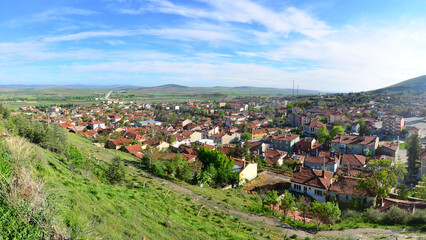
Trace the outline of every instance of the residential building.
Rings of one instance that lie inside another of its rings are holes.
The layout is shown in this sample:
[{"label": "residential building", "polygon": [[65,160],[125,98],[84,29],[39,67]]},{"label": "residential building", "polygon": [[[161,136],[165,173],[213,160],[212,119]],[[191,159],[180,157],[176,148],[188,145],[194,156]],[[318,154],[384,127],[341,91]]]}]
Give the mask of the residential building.
[{"label": "residential building", "polygon": [[314,156],[309,155],[305,158],[304,163],[304,167],[309,167],[315,169],[325,169],[332,172],[335,172],[339,166],[339,159],[336,155],[334,151],[329,152],[323,151],[319,152],[318,153],[318,154]]},{"label": "residential building", "polygon": [[341,135],[336,135],[332,140],[331,144],[331,148],[338,152],[342,153],[361,154],[365,155],[371,154],[371,156],[375,156],[379,143],[379,138],[374,136],[363,136]]},{"label": "residential building", "polygon": [[352,169],[356,169],[360,170],[365,168],[366,164],[366,157],[362,155],[354,154],[343,154],[341,162],[341,168],[345,170]]},{"label": "residential building", "polygon": [[385,135],[397,136],[401,134],[402,129],[404,126],[404,118],[400,117],[386,117],[388,118],[384,118],[382,122],[382,133]]},{"label": "residential building", "polygon": [[234,169],[239,171],[239,185],[243,185],[243,184],[256,178],[257,176],[257,163],[254,163],[250,162],[240,159],[235,158],[234,161],[235,162]]},{"label": "residential building", "polygon": [[274,148],[277,149],[291,153],[293,153],[295,144],[300,141],[300,135],[294,134],[275,134],[277,135],[272,135],[270,138],[271,143],[272,143]]},{"label": "residential building", "polygon": [[345,205],[349,205],[353,201],[360,201],[363,205],[367,207],[371,205],[374,201],[374,195],[369,191],[357,188],[357,186],[360,180],[361,179],[353,177],[345,176],[339,176],[332,184],[328,191],[329,195],[329,200],[331,201],[335,199],[341,204]]},{"label": "residential building", "polygon": [[293,173],[293,177],[291,179],[291,186],[290,190],[294,192],[301,193],[307,195],[311,197],[319,202],[326,202],[326,193],[331,185],[333,177],[333,172],[329,172],[324,170],[315,170],[308,167],[304,167],[299,170]]}]

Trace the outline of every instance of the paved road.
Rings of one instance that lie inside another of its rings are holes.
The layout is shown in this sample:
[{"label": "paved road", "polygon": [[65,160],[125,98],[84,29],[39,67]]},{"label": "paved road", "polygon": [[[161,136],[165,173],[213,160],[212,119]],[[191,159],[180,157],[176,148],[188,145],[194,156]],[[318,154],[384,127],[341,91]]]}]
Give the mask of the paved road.
[{"label": "paved road", "polygon": [[107,93],[105,97],[106,100],[109,100],[109,98],[113,91],[111,91]]}]

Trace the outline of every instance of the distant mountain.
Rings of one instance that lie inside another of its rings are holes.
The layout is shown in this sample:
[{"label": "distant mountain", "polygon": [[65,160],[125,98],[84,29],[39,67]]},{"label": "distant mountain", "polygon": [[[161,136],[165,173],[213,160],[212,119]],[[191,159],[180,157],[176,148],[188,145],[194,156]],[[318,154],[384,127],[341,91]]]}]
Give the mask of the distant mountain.
[{"label": "distant mountain", "polygon": [[407,80],[401,82],[384,88],[378,89],[369,92],[378,93],[391,92],[395,93],[404,92],[409,92],[426,93],[426,75],[425,75]]},{"label": "distant mountain", "polygon": [[172,88],[185,89],[189,87],[181,85],[173,84],[164,84],[166,85],[155,86],[157,87],[153,87],[151,88],[160,89],[167,89]]}]

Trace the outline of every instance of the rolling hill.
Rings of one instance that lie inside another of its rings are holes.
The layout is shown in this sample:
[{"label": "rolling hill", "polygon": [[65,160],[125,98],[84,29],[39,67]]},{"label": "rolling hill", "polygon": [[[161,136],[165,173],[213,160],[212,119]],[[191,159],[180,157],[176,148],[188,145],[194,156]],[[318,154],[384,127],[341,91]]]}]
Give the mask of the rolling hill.
[{"label": "rolling hill", "polygon": [[371,91],[373,93],[383,93],[387,92],[396,93],[410,92],[419,93],[426,93],[426,75],[425,75],[414,78],[410,79],[409,79],[393,85],[384,88],[378,89]]}]

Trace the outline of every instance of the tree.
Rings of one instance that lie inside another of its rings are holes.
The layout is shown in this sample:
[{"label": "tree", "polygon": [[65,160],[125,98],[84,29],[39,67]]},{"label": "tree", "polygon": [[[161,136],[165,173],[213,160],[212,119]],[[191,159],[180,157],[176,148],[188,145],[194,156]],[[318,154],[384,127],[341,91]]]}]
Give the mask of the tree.
[{"label": "tree", "polygon": [[334,126],[331,131],[330,136],[331,140],[332,139],[337,135],[343,135],[345,133],[345,129],[342,126],[338,125],[339,126]]},{"label": "tree", "polygon": [[367,124],[366,123],[363,119],[360,119],[358,122],[360,126],[359,132],[360,136],[365,136],[370,134],[370,129],[369,129]]},{"label": "tree", "polygon": [[172,143],[176,142],[176,137],[174,135],[170,135],[167,140],[167,142],[170,144],[174,144]]},{"label": "tree", "polygon": [[294,198],[292,194],[286,190],[285,190],[282,196],[281,197],[280,205],[279,207],[282,211],[283,209],[284,217],[285,219],[287,216],[287,212],[293,210],[295,206],[295,203]]},{"label": "tree", "polygon": [[186,181],[190,180],[192,176],[192,170],[187,161],[182,158],[182,156],[178,155],[175,158],[170,161],[167,165],[167,169],[169,173],[174,175],[177,178],[181,180]]},{"label": "tree", "polygon": [[368,169],[372,172],[371,176],[361,178],[356,188],[367,190],[372,192],[375,197],[374,204],[375,204],[378,198],[382,199],[388,196],[388,192],[393,188],[395,188],[398,184],[398,179],[402,179],[407,172],[402,162],[398,161],[392,163],[391,159],[377,159],[373,160],[370,160],[367,165],[367,169]]},{"label": "tree", "polygon": [[122,158],[116,157],[112,159],[112,162],[108,169],[107,168],[106,175],[107,179],[111,184],[115,184],[120,183],[124,180],[125,176],[125,170]]},{"label": "tree", "polygon": [[311,210],[311,204],[305,196],[301,196],[297,201],[296,204],[297,209],[302,212],[303,219],[303,223],[306,223],[306,214],[310,212]]},{"label": "tree", "polygon": [[415,196],[421,199],[426,200],[426,174],[423,174],[422,179],[415,188]]},{"label": "tree", "polygon": [[335,222],[335,221],[340,219],[341,212],[336,202],[328,202],[320,203],[316,201],[312,204],[312,205],[311,209],[318,221],[317,223],[317,227],[318,229],[320,221],[325,221],[329,223],[330,225]]},{"label": "tree", "polygon": [[398,198],[404,200],[408,200],[409,190],[405,184],[400,184],[400,186],[398,188]]},{"label": "tree", "polygon": [[213,178],[215,183],[221,185],[235,179],[233,167],[234,167],[234,163],[233,159],[228,159],[223,152],[216,150],[211,150],[205,147],[199,148],[198,155],[199,160],[203,163],[203,171],[207,170],[209,167],[213,167],[217,173]]},{"label": "tree", "polygon": [[406,140],[405,143],[407,147],[408,163],[408,168],[411,174],[416,168],[416,163],[419,158],[421,150],[422,145],[420,139],[419,133],[415,131],[415,133],[409,135]]},{"label": "tree", "polygon": [[251,140],[252,139],[252,135],[249,133],[244,133],[241,137],[242,140]]},{"label": "tree", "polygon": [[318,137],[318,141],[321,143],[323,143],[327,141],[330,137],[329,133],[326,127],[327,126],[323,126],[318,132],[317,137]]},{"label": "tree", "polygon": [[273,190],[272,190],[268,192],[266,197],[265,204],[270,206],[271,211],[272,211],[274,206],[278,203],[278,198],[277,191]]}]

